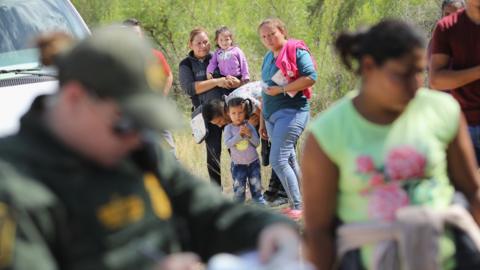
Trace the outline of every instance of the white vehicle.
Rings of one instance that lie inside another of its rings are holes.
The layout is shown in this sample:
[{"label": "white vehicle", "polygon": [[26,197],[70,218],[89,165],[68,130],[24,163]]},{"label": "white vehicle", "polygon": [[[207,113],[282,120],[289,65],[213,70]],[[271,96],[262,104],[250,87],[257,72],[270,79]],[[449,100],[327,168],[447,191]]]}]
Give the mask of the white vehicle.
[{"label": "white vehicle", "polygon": [[0,0],[0,138],[18,131],[20,117],[26,112],[35,97],[42,94],[54,93],[58,85],[55,75],[55,70],[43,68],[39,63],[39,55],[34,43],[35,38],[41,33],[55,31],[64,31],[79,40],[90,33],[88,27],[69,0]]}]

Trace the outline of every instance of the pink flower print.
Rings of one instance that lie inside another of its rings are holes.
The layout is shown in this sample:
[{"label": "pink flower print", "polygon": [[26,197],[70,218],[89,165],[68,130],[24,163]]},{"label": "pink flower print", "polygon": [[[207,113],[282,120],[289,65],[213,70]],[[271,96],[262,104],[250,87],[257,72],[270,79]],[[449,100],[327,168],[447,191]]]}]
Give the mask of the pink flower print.
[{"label": "pink flower print", "polygon": [[377,173],[376,173],[370,178],[369,182],[370,186],[374,187],[378,187],[384,184],[385,184],[385,180],[383,174]]},{"label": "pink flower print", "polygon": [[356,162],[357,167],[357,171],[361,173],[369,173],[374,171],[375,170],[375,166],[373,161],[371,157],[366,155],[362,155],[362,156],[357,157]]},{"label": "pink flower print", "polygon": [[380,186],[373,191],[370,196],[368,208],[369,216],[377,220],[392,221],[394,220],[396,211],[401,208],[409,204],[409,199],[407,193],[400,187],[399,183],[392,183]]},{"label": "pink flower print", "polygon": [[365,188],[360,191],[361,195],[364,196],[368,196],[372,189],[376,188],[385,184],[385,179],[383,174],[379,173],[375,173],[369,180],[368,185],[369,186]]},{"label": "pink flower print", "polygon": [[387,175],[393,180],[404,180],[415,179],[424,177],[425,170],[426,164],[426,159],[421,153],[417,152],[414,148],[409,146],[394,148],[388,155],[386,161],[386,167],[385,171]]}]

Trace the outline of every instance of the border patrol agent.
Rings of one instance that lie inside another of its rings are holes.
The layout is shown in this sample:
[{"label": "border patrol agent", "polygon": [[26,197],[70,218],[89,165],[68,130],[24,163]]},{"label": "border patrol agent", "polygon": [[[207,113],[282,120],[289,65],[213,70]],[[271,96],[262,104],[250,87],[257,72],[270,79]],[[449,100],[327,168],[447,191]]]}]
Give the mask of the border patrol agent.
[{"label": "border patrol agent", "polygon": [[189,173],[169,154],[158,148],[148,155],[146,130],[159,131],[177,126],[179,114],[166,98],[152,90],[161,89],[164,82],[160,67],[152,56],[150,44],[124,28],[108,27],[100,30],[57,57],[60,89],[55,95],[38,97],[21,120],[21,128],[17,134],[0,140],[0,269],[151,269],[162,255],[185,251],[194,251],[204,260],[219,252],[232,252],[256,248],[258,239],[260,253],[266,256],[291,240],[299,241],[294,226],[284,218],[260,209],[249,208],[224,199],[216,188]]}]

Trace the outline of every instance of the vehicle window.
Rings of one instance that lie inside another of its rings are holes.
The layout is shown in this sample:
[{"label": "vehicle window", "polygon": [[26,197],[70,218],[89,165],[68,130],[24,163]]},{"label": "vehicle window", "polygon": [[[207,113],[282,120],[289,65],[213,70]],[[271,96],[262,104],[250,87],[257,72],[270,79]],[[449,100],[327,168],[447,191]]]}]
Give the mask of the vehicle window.
[{"label": "vehicle window", "polygon": [[88,34],[88,31],[76,12],[72,8],[71,4],[66,0],[0,0],[0,69],[16,68],[27,65],[38,66],[38,55],[37,51],[34,47],[34,40],[41,32],[58,31],[63,31],[79,39]]}]

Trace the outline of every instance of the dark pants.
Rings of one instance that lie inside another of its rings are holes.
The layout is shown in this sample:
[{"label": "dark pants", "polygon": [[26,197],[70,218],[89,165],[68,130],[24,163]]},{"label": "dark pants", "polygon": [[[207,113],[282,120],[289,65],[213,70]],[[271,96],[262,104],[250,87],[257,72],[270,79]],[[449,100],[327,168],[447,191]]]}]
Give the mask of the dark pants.
[{"label": "dark pants", "polygon": [[207,163],[208,173],[211,180],[221,186],[221,170],[220,165],[222,145],[222,128],[219,127],[208,122],[207,126],[208,130],[208,134],[205,139],[207,156]]}]

